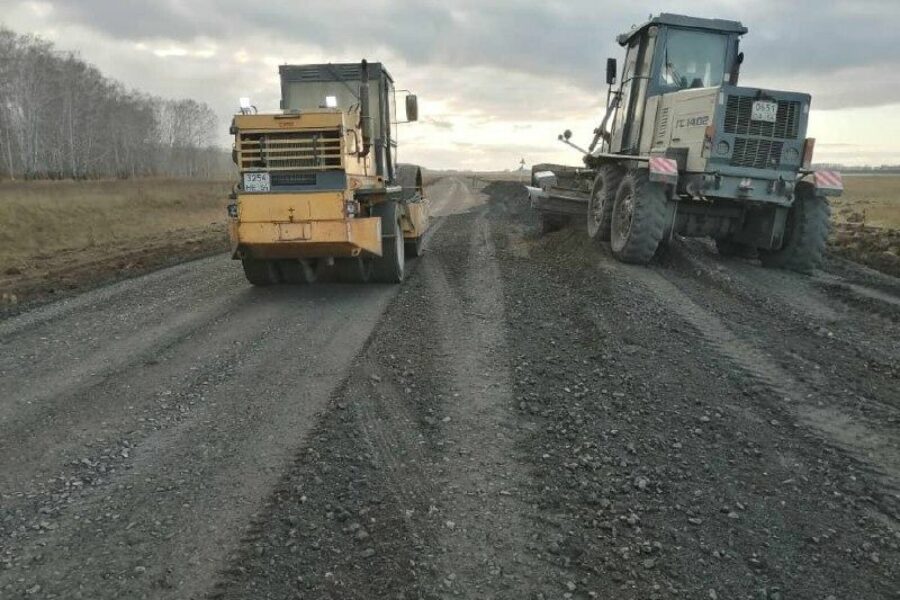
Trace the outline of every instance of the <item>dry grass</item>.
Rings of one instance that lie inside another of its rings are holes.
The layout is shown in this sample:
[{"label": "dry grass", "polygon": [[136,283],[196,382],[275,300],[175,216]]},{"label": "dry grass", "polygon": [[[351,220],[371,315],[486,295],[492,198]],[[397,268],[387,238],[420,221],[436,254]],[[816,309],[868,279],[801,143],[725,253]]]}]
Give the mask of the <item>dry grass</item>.
[{"label": "dry grass", "polygon": [[0,314],[23,302],[53,297],[119,278],[131,276],[183,260],[226,250],[225,229],[227,199],[230,189],[230,183],[165,180],[138,180],[134,181],[56,182],[0,182]]},{"label": "dry grass", "polygon": [[55,252],[95,248],[109,244],[130,241],[140,245],[141,240],[176,231],[188,231],[206,228],[212,223],[224,223],[229,183],[158,180],[135,181],[65,182],[0,182],[0,265],[3,269],[21,268],[34,260],[45,260]]},{"label": "dry grass", "polygon": [[845,176],[845,193],[843,197],[832,199],[833,210],[835,221],[839,223],[864,223],[869,226],[900,230],[900,176]]}]

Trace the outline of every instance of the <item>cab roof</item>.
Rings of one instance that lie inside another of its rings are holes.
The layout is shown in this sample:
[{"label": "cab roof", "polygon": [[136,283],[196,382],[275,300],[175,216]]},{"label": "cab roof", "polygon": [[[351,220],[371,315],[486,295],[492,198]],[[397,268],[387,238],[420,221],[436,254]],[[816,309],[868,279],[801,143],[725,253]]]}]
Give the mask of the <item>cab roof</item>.
[{"label": "cab roof", "polygon": [[727,33],[735,33],[742,35],[747,33],[748,29],[739,22],[719,19],[707,19],[667,13],[662,13],[655,17],[651,17],[648,21],[617,37],[618,43],[622,46],[628,45],[632,39],[649,27],[655,25],[663,25],[686,28],[690,28]]},{"label": "cab roof", "polygon": [[[325,82],[358,81],[362,79],[362,66],[360,62],[354,63],[336,63],[293,65],[284,64],[278,68],[283,82]],[[394,81],[381,62],[369,62],[368,67],[369,77],[374,81],[383,74],[392,82]]]}]

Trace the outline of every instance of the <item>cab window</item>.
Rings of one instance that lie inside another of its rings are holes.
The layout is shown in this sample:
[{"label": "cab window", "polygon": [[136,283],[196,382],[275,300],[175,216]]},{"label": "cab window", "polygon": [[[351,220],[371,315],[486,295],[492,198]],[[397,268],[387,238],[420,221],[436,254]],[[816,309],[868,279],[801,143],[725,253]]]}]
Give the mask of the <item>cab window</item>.
[{"label": "cab window", "polygon": [[715,87],[721,85],[725,77],[725,66],[727,50],[727,37],[719,34],[697,31],[670,29],[667,34],[666,46],[663,54],[664,58],[663,66],[660,70],[660,86],[669,90],[675,90],[706,87]]}]

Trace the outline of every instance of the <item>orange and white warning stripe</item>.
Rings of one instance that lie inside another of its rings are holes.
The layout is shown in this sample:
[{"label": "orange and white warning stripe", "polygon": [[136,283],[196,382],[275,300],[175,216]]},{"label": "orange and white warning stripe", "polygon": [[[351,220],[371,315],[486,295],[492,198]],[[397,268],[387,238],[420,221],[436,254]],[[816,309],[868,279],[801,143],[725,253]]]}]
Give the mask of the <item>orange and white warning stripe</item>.
[{"label": "orange and white warning stripe", "polygon": [[653,181],[668,183],[677,183],[678,175],[678,166],[676,160],[664,157],[651,157],[649,163],[650,180]]},{"label": "orange and white warning stripe", "polygon": [[815,185],[817,190],[826,191],[843,191],[844,187],[841,173],[836,171],[816,171],[814,175],[815,177]]}]

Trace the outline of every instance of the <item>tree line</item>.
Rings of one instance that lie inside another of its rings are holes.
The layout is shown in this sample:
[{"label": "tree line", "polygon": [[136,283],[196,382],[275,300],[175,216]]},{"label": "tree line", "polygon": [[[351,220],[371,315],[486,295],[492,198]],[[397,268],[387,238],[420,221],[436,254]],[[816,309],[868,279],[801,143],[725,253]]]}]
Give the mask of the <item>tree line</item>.
[{"label": "tree line", "polygon": [[22,35],[0,27],[0,178],[23,179],[55,179],[122,178],[156,176],[195,178],[216,178],[228,172],[230,160],[225,151],[215,145],[219,124],[216,114],[208,105],[192,100],[167,100],[125,88],[122,84],[107,77],[73,53],[57,50],[52,43],[31,35]]}]

